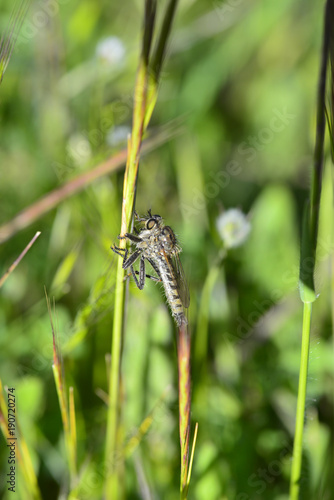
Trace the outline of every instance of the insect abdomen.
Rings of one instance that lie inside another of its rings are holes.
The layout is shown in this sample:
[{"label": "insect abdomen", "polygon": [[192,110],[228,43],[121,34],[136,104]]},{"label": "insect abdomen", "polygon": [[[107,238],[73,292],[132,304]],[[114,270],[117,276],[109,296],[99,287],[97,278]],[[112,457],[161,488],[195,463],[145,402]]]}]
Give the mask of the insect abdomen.
[{"label": "insect abdomen", "polygon": [[157,263],[165,291],[167,300],[170,307],[172,313],[178,326],[179,326],[183,323],[187,324],[187,320],[185,316],[182,302],[179,293],[176,279],[167,263],[166,263],[164,259],[159,259]]}]

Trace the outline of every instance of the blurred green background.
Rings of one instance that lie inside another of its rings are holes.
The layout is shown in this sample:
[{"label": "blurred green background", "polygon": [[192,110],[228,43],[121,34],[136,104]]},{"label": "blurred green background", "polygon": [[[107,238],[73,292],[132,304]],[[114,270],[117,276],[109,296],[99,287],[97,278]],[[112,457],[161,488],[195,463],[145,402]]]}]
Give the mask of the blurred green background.
[{"label": "blurred green background", "polygon": [[[165,218],[178,235],[183,249],[182,260],[191,293],[189,316],[193,341],[192,423],[200,423],[189,498],[211,500],[287,499],[298,380],[302,316],[298,290],[299,237],[303,205],[308,196],[315,131],[316,93],[322,34],[323,3],[308,1],[267,2],[239,0],[183,1],[178,8],[157,102],[149,132],[155,132],[176,120],[182,127],[177,135],[141,158],[136,204],[139,214],[151,209]],[[43,499],[65,498],[68,485],[60,412],[52,373],[52,339],[44,292],[55,298],[59,338],[63,354],[67,383],[74,386],[78,424],[78,463],[83,485],[80,498],[102,499],[106,406],[100,396],[107,388],[106,357],[111,345],[116,257],[110,250],[120,231],[123,169],[97,180],[0,246],[1,276],[38,229],[43,233],[1,290],[0,325],[0,375],[4,385],[15,387],[20,425],[30,448]],[[89,170],[124,147],[131,124],[133,93],[141,37],[143,1],[43,0],[32,2],[0,90],[0,227],[45,194]],[[122,365],[123,435],[125,447],[147,414],[154,408],[151,428],[125,463],[124,488],[127,499],[177,499],[179,487],[179,446],[175,328],[160,288],[149,282],[141,292],[130,282]],[[314,307],[301,499],[334,499],[331,487],[333,460],[333,356],[331,288],[332,214],[331,163],[327,155],[322,205],[317,283],[319,296]],[[246,213],[253,229],[242,247],[229,250],[221,262],[222,242],[215,225],[218,215],[232,206]],[[1,490],[5,499],[13,498],[6,488],[7,452],[1,436]],[[1,1],[0,32],[8,25],[12,2]],[[165,1],[158,4],[158,22],[163,14]],[[22,487],[19,498],[29,498]]]}]

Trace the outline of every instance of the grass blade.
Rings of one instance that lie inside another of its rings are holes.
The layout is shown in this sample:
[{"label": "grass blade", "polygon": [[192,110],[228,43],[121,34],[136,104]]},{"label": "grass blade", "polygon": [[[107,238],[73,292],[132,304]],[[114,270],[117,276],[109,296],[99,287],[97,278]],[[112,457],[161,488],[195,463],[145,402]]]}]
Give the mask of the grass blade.
[{"label": "grass blade", "polygon": [[[121,233],[123,235],[130,230],[132,222],[136,192],[138,173],[143,134],[147,127],[154,107],[155,98],[149,108],[150,112],[148,114],[148,97],[151,69],[149,60],[155,20],[156,2],[152,0],[146,0],[145,5],[143,42],[141,55],[138,67],[134,95],[133,119],[131,136],[128,141],[128,150],[126,167],[124,176]],[[106,452],[105,459],[107,466],[106,493],[106,500],[120,497],[120,479],[116,469],[114,457],[118,456],[120,447],[117,438],[118,434],[120,410],[119,394],[120,382],[121,350],[123,333],[124,301],[125,293],[124,272],[121,259],[119,258],[116,277],[115,300],[111,354],[112,358],[109,385],[109,403],[107,422]],[[119,248],[125,248],[126,240],[120,240]],[[172,17],[165,21],[171,23]],[[153,89],[155,93],[157,86],[157,82]],[[165,39],[166,44],[168,31],[169,27]]]},{"label": "grass blade", "polygon": [[7,30],[5,32],[2,36],[0,40],[0,83],[2,82],[3,78],[11,57],[19,32],[21,28],[29,6],[29,0],[21,0],[21,2],[17,2],[12,12]]},{"label": "grass blade", "polygon": [[327,0],[325,11],[322,56],[320,71],[317,104],[317,123],[314,156],[314,167],[312,173],[310,204],[306,209],[304,218],[300,268],[300,297],[304,304],[301,354],[295,432],[290,487],[290,500],[298,500],[300,492],[300,482],[301,476],[305,405],[307,381],[312,305],[316,298],[314,286],[314,274],[316,258],[320,205],[322,182],[324,146],[326,119],[325,102],[327,69],[329,58],[330,39],[331,27],[334,11],[333,0]]},{"label": "grass blade", "polygon": [[179,327],[178,340],[178,359],[179,381],[179,425],[181,456],[181,461],[180,498],[183,500],[187,498],[188,486],[189,460],[189,448],[190,426],[191,392],[190,356],[190,335],[186,324],[184,323]]},{"label": "grass blade", "polygon": [[1,288],[9,276],[15,269],[22,259],[26,254],[32,246],[41,233],[39,230],[30,241],[18,257],[8,269],[0,279],[0,288]]}]

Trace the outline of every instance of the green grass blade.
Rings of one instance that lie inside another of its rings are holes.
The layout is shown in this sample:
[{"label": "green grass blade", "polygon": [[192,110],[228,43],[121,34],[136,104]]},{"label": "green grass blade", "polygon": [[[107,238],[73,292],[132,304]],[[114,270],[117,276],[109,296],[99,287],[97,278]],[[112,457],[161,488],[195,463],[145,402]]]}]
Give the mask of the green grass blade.
[{"label": "green grass blade", "polygon": [[308,368],[310,332],[312,309],[312,303],[305,303],[304,306],[303,320],[302,339],[301,357],[298,394],[296,418],[295,437],[294,441],[290,491],[290,500],[298,500],[300,488],[300,480],[302,461],[303,439],[305,404]]},{"label": "green grass blade", "polygon": [[2,82],[3,78],[11,57],[19,32],[21,28],[29,6],[30,0],[22,0],[16,3],[12,12],[8,27],[6,32],[1,36],[0,43],[0,83]]}]

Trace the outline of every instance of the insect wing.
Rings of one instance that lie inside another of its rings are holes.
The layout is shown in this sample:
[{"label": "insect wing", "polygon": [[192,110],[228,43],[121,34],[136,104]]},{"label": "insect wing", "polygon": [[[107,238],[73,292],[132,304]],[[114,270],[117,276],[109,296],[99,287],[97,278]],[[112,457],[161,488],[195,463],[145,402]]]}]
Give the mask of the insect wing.
[{"label": "insect wing", "polygon": [[174,271],[174,275],[175,275],[179,293],[182,303],[185,308],[188,308],[190,303],[190,296],[184,271],[181,262],[180,258],[178,254],[172,257],[172,264]]},{"label": "insect wing", "polygon": [[171,274],[174,276],[177,285],[180,298],[184,307],[188,309],[190,302],[190,295],[182,265],[178,253],[171,258],[163,251],[166,261],[170,269]]}]

